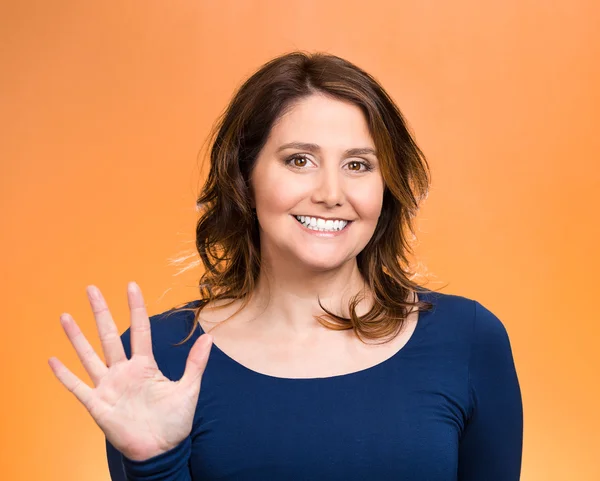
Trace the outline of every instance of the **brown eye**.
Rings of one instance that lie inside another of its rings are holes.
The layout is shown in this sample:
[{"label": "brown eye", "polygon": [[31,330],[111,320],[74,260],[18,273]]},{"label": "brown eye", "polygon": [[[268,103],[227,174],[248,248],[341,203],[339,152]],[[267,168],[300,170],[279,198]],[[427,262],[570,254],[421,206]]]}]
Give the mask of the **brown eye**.
[{"label": "brown eye", "polygon": [[300,168],[306,166],[308,160],[306,156],[302,155],[297,155],[289,158],[286,162],[286,164],[290,165],[293,167]]},{"label": "brown eye", "polygon": [[[352,161],[345,165],[349,166],[349,170],[357,172],[367,172],[372,170],[372,168],[371,164],[367,162],[356,161]],[[361,167],[365,167],[362,170]]]}]

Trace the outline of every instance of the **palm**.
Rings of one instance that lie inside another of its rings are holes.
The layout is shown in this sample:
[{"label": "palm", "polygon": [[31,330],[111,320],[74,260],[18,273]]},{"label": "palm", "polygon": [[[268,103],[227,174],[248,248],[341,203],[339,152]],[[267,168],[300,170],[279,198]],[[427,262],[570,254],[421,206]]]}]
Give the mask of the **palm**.
[{"label": "palm", "polygon": [[[158,369],[152,359],[133,356],[131,361],[114,365],[96,387],[95,392],[87,407],[94,420],[107,435],[115,440],[115,447],[121,451],[133,453],[154,452],[164,451],[167,447],[176,445],[190,432],[186,432],[187,425],[191,426],[196,400],[187,395],[177,393],[178,384],[167,379]],[[155,425],[158,418],[173,429],[167,430]]]},{"label": "palm", "polygon": [[197,341],[190,352],[183,377],[178,381],[170,381],[160,371],[154,359],[152,352],[149,322],[139,291],[129,293],[130,306],[132,314],[131,335],[132,356],[127,360],[115,325],[101,296],[97,299],[92,298],[93,287],[88,291],[106,358],[106,366],[98,357],[72,319],[62,316],[63,327],[95,385],[94,390],[83,383],[55,358],[49,361],[56,376],[86,407],[109,441],[126,456],[132,459],[143,460],[171,449],[181,442],[190,432],[200,388],[201,377],[207,362],[211,340],[210,336],[201,336],[202,342]]}]

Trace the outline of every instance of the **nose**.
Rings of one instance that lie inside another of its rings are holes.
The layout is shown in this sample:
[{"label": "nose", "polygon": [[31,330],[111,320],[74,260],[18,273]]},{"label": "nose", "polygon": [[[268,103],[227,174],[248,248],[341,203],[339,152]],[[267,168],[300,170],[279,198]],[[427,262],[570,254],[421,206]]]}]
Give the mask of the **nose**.
[{"label": "nose", "polygon": [[332,207],[342,204],[345,196],[343,188],[343,183],[340,177],[341,175],[338,168],[331,166],[334,168],[322,168],[317,176],[317,184],[313,190],[312,201],[316,203],[323,203],[328,207]]}]

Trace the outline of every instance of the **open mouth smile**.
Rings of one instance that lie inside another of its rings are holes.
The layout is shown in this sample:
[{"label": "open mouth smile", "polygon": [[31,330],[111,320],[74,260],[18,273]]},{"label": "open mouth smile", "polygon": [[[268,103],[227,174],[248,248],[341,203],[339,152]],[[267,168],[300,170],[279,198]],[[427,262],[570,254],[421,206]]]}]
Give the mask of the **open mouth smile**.
[{"label": "open mouth smile", "polygon": [[297,216],[293,216],[304,229],[315,234],[330,234],[326,237],[339,234],[346,230],[347,228],[352,222],[344,219],[326,219],[308,216]]}]

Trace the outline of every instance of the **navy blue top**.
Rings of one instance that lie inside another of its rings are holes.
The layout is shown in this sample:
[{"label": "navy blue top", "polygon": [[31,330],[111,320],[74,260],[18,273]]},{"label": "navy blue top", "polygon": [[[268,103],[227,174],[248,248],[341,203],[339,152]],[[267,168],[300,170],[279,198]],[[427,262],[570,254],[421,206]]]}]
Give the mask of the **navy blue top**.
[{"label": "navy blue top", "polygon": [[[395,355],[372,367],[353,373],[321,378],[281,378],[255,372],[235,361],[213,344],[202,383],[191,435],[172,450],[145,461],[135,461],[125,458],[107,441],[108,462],[112,480],[178,481],[247,480],[303,480],[518,481],[520,476],[523,429],[522,399],[508,335],[502,322],[479,302],[460,296],[419,290],[419,298],[434,303],[434,310],[421,312],[413,335]],[[172,346],[189,334],[193,321],[193,311],[178,312],[165,317],[166,312],[151,317],[153,348],[157,363],[164,375],[173,380],[181,379],[191,345],[203,332],[200,327],[183,346]],[[130,357],[130,337],[128,329],[122,336],[126,354]]]}]

